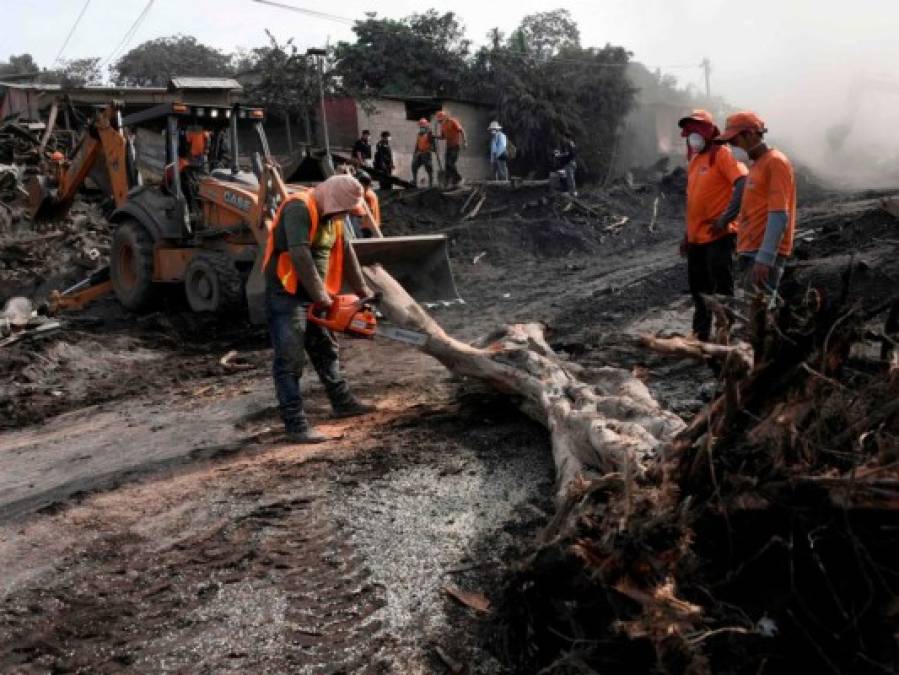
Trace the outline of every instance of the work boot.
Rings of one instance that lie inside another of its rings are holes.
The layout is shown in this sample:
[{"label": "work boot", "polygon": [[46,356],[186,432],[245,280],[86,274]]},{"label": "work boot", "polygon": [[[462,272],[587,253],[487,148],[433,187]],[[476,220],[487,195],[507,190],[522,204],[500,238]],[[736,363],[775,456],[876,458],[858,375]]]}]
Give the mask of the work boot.
[{"label": "work boot", "polygon": [[333,404],[333,411],[332,416],[336,418],[345,418],[359,416],[369,414],[377,410],[377,406],[373,404],[364,403],[353,397],[337,404]]},{"label": "work boot", "polygon": [[287,438],[291,443],[302,444],[317,444],[332,440],[330,437],[317,431],[313,427],[309,426],[301,429],[287,432]]}]

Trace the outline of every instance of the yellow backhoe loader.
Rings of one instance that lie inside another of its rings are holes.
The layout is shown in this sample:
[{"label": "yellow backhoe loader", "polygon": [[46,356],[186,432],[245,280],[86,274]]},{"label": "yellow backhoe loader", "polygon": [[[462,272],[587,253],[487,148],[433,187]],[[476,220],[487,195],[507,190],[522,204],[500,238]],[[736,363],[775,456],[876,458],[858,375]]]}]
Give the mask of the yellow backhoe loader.
[{"label": "yellow backhoe loader", "polygon": [[[285,184],[279,166],[272,158],[263,127],[264,109],[254,107],[165,103],[123,117],[121,104],[112,103],[94,117],[71,158],[51,157],[47,174],[33,176],[27,184],[35,217],[63,218],[81,185],[89,175],[116,203],[109,220],[116,224],[111,245],[109,284],[122,304],[133,311],[146,307],[163,284],[183,284],[189,306],[197,312],[218,312],[248,306],[251,320],[261,322],[264,285],[261,265],[269,223],[282,199],[302,186]],[[425,303],[445,303],[459,300],[448,258],[445,234],[353,240],[352,244],[362,266],[380,262],[418,301]],[[157,183],[144,182],[139,165],[152,164],[152,153],[135,149],[135,138],[158,140]],[[63,297],[63,306],[79,306],[79,298]],[[97,294],[97,289],[89,286],[75,292]],[[243,142],[254,147],[242,155]]]}]

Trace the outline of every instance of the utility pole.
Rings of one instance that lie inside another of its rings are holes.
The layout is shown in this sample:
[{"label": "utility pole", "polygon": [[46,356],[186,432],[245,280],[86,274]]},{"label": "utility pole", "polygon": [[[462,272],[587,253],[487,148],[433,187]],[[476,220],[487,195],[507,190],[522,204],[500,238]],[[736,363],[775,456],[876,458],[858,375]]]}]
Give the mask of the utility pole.
[{"label": "utility pole", "polygon": [[710,60],[706,56],[703,60],[700,65],[704,72],[706,98],[711,101],[711,88],[710,84],[711,64]]},{"label": "utility pole", "polygon": [[306,56],[314,56],[318,57],[319,75],[319,83],[320,103],[322,134],[323,142],[326,155],[326,165],[329,170],[329,175],[333,175],[334,168],[330,150],[329,136],[326,111],[324,89],[324,60],[327,53],[326,49],[314,48],[309,48],[306,52]]}]

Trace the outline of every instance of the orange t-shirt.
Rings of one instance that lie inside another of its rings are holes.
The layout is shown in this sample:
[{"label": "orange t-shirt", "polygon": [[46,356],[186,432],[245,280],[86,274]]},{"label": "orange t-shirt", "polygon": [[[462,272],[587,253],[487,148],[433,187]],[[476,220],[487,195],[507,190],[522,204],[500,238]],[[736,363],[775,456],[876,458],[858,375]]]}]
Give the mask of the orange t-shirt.
[{"label": "orange t-shirt", "polygon": [[748,174],[746,166],[736,160],[727,146],[720,146],[709,151],[694,156],[690,161],[688,169],[687,200],[687,241],[693,244],[707,244],[724,236],[737,232],[736,222],[730,223],[727,229],[722,231],[714,229],[713,225],[726,209],[731,197],[734,183],[741,177]]},{"label": "orange t-shirt", "polygon": [[188,130],[186,133],[186,139],[189,145],[190,157],[199,157],[205,154],[208,141],[211,135],[210,132],[199,130]]},{"label": "orange t-shirt", "polygon": [[433,135],[430,131],[426,133],[417,135],[416,144],[416,152],[421,153],[427,153],[433,151]]},{"label": "orange t-shirt", "polygon": [[[364,198],[372,215],[375,225],[380,229],[381,221],[380,210],[378,197],[374,191],[369,188],[364,192]],[[363,227],[365,227],[365,223],[363,223]]]},{"label": "orange t-shirt", "polygon": [[460,147],[463,129],[459,122],[454,118],[448,118],[441,124],[441,133],[445,140],[448,148],[455,148]]},{"label": "orange t-shirt", "polygon": [[755,161],[749,172],[738,223],[738,235],[737,248],[738,252],[750,252],[759,250],[763,243],[769,212],[784,211],[788,214],[788,223],[778,249],[778,255],[789,256],[792,252],[796,218],[796,185],[792,165],[786,156],[778,150],[771,149]]}]

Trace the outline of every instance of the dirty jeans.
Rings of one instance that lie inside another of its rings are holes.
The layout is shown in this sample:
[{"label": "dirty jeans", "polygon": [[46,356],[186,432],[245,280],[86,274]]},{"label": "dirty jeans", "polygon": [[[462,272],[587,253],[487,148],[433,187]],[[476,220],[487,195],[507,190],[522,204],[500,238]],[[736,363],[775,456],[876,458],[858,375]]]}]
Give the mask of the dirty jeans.
[{"label": "dirty jeans", "polygon": [[307,353],[320,379],[333,406],[344,404],[352,398],[347,383],[340,374],[337,341],[330,331],[308,322],[307,315],[308,303],[279,289],[268,287],[265,296],[265,309],[273,350],[273,377],[281,415],[287,433],[301,431],[309,427],[303,408],[301,389],[301,378]]},{"label": "dirty jeans", "polygon": [[446,178],[449,186],[459,183],[462,179],[457,167],[461,149],[462,148],[458,147],[447,147],[445,155],[445,166]]},{"label": "dirty jeans", "polygon": [[412,162],[412,182],[416,185],[418,184],[417,177],[419,168],[424,167],[428,177],[428,186],[433,187],[433,169],[431,153],[423,153],[415,153]]},{"label": "dirty jeans", "polygon": [[566,184],[566,188],[569,193],[574,194],[576,193],[576,183],[575,179],[577,164],[574,160],[567,163],[563,168],[565,172]]},{"label": "dirty jeans", "polygon": [[509,180],[509,175],[508,170],[507,159],[505,155],[503,155],[492,160],[492,168],[494,180],[501,181],[505,181]]},{"label": "dirty jeans", "polygon": [[703,294],[712,295],[717,294],[730,296],[734,295],[734,264],[733,257],[735,246],[735,235],[727,235],[712,242],[701,244],[687,244],[687,266],[689,287],[694,302],[693,331],[700,340],[708,341],[711,331],[712,317],[702,297]]}]

